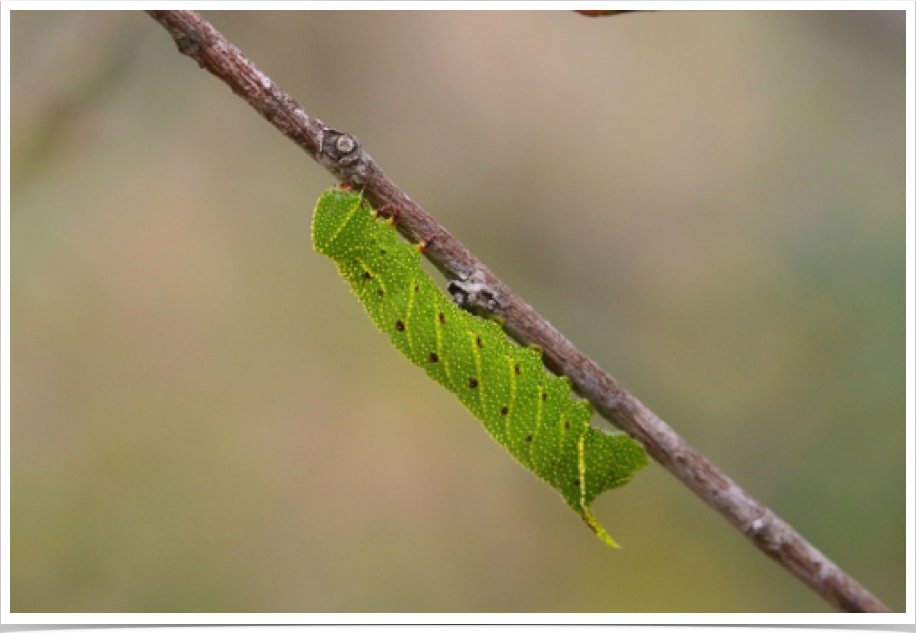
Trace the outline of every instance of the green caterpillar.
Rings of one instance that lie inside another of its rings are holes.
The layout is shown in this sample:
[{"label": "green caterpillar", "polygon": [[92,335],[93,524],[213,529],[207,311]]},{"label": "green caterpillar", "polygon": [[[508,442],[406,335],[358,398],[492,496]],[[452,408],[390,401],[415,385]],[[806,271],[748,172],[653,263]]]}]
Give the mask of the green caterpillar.
[{"label": "green caterpillar", "polygon": [[392,222],[381,219],[357,192],[334,187],[323,194],[316,205],[312,230],[314,249],[332,259],[380,331],[389,335],[394,346],[415,364],[425,369],[431,378],[453,392],[498,443],[505,447],[516,460],[560,492],[568,504],[606,544],[618,547],[593,516],[589,505],[603,491],[623,485],[649,461],[642,446],[624,434],[609,434],[589,426],[592,409],[588,402],[571,400],[569,380],[546,373],[539,349],[516,346],[495,321],[481,319],[455,306],[420,267],[420,250],[399,239]]}]

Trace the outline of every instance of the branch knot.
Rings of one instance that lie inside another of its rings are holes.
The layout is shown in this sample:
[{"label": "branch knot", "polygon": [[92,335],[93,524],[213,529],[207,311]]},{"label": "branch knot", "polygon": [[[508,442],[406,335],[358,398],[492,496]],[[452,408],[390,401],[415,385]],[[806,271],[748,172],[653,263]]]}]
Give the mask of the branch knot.
[{"label": "branch knot", "polygon": [[321,153],[328,158],[341,167],[345,168],[350,166],[360,160],[360,143],[354,136],[334,129],[326,128],[322,141]]}]

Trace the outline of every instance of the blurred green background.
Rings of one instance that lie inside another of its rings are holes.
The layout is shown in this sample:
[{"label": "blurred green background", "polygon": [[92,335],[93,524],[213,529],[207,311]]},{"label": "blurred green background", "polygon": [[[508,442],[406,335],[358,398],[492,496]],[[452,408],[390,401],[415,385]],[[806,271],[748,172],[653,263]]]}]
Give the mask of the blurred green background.
[{"label": "blurred green background", "polygon": [[[594,505],[597,516],[624,548],[613,552],[591,534],[553,491],[511,460],[452,396],[399,356],[373,327],[329,261],[310,250],[310,216],[316,198],[335,181],[217,80],[180,55],[166,32],[142,12],[14,12],[12,16],[12,393],[11,606],[13,611],[410,611],[819,612],[829,606],[756,549],[656,463]],[[905,261],[905,29],[903,12],[684,12],[588,19],[570,12],[205,12],[205,16],[311,114],[357,136],[389,175],[545,317],[721,468],[895,610],[905,609]]]}]

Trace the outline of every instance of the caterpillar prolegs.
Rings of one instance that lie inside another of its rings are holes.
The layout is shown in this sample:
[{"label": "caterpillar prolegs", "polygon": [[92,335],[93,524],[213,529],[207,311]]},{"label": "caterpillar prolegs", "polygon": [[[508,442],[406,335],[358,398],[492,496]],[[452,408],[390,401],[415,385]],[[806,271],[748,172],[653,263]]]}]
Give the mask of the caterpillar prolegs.
[{"label": "caterpillar prolegs", "polygon": [[521,347],[512,342],[497,323],[474,316],[454,305],[420,266],[420,249],[399,239],[392,222],[380,219],[358,192],[334,187],[323,194],[316,205],[312,231],[314,249],[332,259],[380,331],[390,335],[393,345],[413,363],[423,368],[431,378],[458,396],[467,409],[482,422],[489,434],[519,462],[557,490],[569,505],[605,543],[617,546],[593,516],[589,506],[600,493],[622,485],[649,462],[642,446],[624,434],[609,434],[589,426],[592,409],[587,402],[571,400],[569,381],[546,372],[538,349]]}]

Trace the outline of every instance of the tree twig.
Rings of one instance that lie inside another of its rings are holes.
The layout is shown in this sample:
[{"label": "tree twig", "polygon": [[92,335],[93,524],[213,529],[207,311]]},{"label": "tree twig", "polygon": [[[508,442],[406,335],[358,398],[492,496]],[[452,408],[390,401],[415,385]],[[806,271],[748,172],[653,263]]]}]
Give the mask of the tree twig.
[{"label": "tree twig", "polygon": [[643,10],[575,10],[575,12],[587,17],[603,17],[635,12],[646,12]]},{"label": "tree twig", "polygon": [[179,50],[224,82],[238,95],[339,180],[363,191],[375,208],[399,208],[398,230],[411,242],[429,241],[426,255],[445,276],[460,284],[468,296],[468,304],[504,318],[506,331],[522,344],[538,344],[543,350],[545,363],[557,374],[567,376],[577,392],[592,403],[597,411],[643,444],[651,456],[752,541],[758,547],[839,610],[854,612],[889,612],[888,608],[792,529],[707,460],[626,389],[582,353],[509,288],[461,244],[386,177],[354,136],[334,129],[311,116],[197,13],[186,11],[148,11],[174,38]]}]

